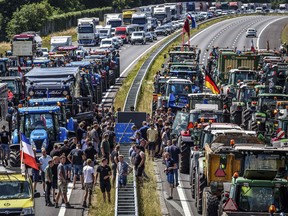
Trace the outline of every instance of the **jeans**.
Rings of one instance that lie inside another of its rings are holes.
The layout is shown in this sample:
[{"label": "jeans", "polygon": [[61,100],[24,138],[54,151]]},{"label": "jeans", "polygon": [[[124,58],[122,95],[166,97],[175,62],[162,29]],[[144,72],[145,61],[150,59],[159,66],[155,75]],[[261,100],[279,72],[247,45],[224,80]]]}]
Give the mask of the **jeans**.
[{"label": "jeans", "polygon": [[5,160],[3,159],[8,160],[9,159],[9,155],[10,149],[8,144],[1,144],[1,147],[3,151],[2,160]]},{"label": "jeans", "polygon": [[179,167],[177,162],[176,166],[177,164],[177,168],[175,169],[174,170],[175,182],[177,185],[178,181],[178,171]]},{"label": "jeans", "polygon": [[46,181],[46,189],[45,196],[46,204],[51,203],[50,197],[52,185],[52,182],[50,182]]}]

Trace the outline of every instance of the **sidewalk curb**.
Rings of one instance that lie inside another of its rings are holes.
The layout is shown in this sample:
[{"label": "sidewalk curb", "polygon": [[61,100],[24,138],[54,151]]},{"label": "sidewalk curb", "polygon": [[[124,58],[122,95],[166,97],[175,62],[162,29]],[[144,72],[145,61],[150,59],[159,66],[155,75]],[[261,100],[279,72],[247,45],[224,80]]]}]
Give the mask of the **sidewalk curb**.
[{"label": "sidewalk curb", "polygon": [[163,191],[162,182],[161,178],[160,177],[160,171],[158,166],[156,162],[154,160],[153,164],[154,166],[155,178],[156,176],[157,190],[159,195],[160,205],[162,216],[170,216],[168,209],[166,205],[166,204]]}]

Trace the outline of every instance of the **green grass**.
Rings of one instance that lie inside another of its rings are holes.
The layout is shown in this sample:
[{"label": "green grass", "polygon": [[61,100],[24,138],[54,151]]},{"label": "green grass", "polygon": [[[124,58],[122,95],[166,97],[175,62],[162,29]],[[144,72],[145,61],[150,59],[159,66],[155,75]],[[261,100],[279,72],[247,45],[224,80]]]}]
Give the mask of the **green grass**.
[{"label": "green grass", "polygon": [[286,24],[282,31],[281,38],[281,42],[284,43],[284,42],[288,43],[288,24]]}]

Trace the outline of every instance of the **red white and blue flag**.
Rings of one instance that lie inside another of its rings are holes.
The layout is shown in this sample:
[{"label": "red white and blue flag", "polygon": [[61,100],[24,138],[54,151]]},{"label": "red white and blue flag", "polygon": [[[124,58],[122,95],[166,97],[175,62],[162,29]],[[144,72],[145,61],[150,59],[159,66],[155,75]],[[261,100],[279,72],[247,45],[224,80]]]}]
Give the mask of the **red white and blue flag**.
[{"label": "red white and blue flag", "polygon": [[23,161],[23,163],[34,169],[39,170],[38,166],[36,162],[35,156],[33,151],[32,146],[29,141],[24,134],[21,133],[21,142],[22,148],[20,153],[24,155],[22,155]]},{"label": "red white and blue flag", "polygon": [[192,30],[193,28],[197,28],[197,24],[195,18],[196,17],[194,17],[189,13],[188,12],[188,16],[187,16],[190,21],[191,19],[191,26]]}]

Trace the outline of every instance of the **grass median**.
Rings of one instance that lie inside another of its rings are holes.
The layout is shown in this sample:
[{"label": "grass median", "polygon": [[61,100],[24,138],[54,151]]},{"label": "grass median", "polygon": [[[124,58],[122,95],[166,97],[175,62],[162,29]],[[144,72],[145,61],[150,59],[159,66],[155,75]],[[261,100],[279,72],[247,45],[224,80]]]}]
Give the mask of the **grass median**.
[{"label": "grass median", "polygon": [[286,42],[287,45],[288,41],[288,24],[286,24],[282,31],[281,37],[281,41],[282,43]]}]

